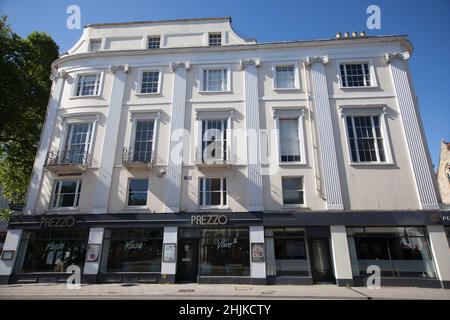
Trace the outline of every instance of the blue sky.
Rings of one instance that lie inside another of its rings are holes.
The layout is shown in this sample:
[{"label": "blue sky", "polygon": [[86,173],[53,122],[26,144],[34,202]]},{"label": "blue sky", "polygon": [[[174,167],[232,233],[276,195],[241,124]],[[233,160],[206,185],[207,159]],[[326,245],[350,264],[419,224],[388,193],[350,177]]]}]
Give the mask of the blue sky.
[{"label": "blue sky", "polygon": [[[414,52],[410,62],[416,93],[419,97],[420,109],[434,165],[438,162],[440,138],[450,141],[450,62],[448,57],[450,53],[450,0],[415,1],[401,0],[380,1],[370,0],[311,1],[277,0],[252,1],[244,0],[149,0],[145,1],[131,0],[124,1],[46,0],[33,1],[13,0],[0,0],[0,14],[6,14],[15,32],[24,37],[34,30],[48,32],[60,47],[61,52],[68,50],[80,37],[82,30],[70,30],[66,28],[67,6],[74,4],[81,8],[81,24],[109,22],[231,16],[234,28],[243,36],[256,37],[258,41],[302,40],[333,37],[337,31],[365,30],[368,35],[391,34],[407,34],[414,45]],[[367,18],[366,9],[371,3],[381,7],[381,30],[367,30],[366,23]]]}]

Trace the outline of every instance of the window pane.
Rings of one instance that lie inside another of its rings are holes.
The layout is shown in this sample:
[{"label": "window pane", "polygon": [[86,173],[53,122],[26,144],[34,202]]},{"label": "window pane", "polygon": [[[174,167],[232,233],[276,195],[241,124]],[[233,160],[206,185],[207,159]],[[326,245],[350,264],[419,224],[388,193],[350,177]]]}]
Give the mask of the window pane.
[{"label": "window pane", "polygon": [[157,93],[158,91],[159,77],[159,71],[145,71],[147,72],[143,72],[142,77],[141,89],[141,93]]},{"label": "window pane", "polygon": [[281,162],[296,162],[300,161],[300,153],[298,119],[279,119],[280,129],[280,138]]},{"label": "window pane", "polygon": [[296,178],[298,177],[291,178],[283,177],[282,180],[283,205],[296,204],[302,204],[304,203],[302,185],[302,178]]},{"label": "window pane", "polygon": [[148,40],[148,49],[156,49],[160,48],[160,38],[159,36],[155,36],[153,37],[149,37]]},{"label": "window pane", "polygon": [[340,64],[340,71],[342,82],[342,87],[349,87],[370,86],[371,82],[369,68],[367,62],[362,64]]},{"label": "window pane", "polygon": [[213,205],[217,206],[222,205],[226,205],[226,178],[201,178],[200,181],[199,201],[200,205]]},{"label": "window pane", "polygon": [[131,179],[130,182],[129,186],[128,203],[129,206],[144,206],[147,204],[148,184],[148,179]]},{"label": "window pane", "polygon": [[151,162],[151,157],[153,142],[154,120],[137,120],[136,123],[136,129],[134,146],[133,157],[133,161]]},{"label": "window pane", "polygon": [[295,69],[293,65],[291,66],[277,66],[276,69],[276,88],[295,88],[295,75],[294,71]]}]

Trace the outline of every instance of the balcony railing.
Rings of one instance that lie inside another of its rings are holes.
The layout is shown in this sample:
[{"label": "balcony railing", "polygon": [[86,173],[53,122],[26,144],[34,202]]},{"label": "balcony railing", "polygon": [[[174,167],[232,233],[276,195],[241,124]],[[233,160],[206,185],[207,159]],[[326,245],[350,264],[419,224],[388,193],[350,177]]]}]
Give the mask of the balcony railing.
[{"label": "balcony railing", "polygon": [[154,158],[152,152],[146,151],[135,151],[134,149],[130,148],[125,148],[123,149],[122,158],[122,163],[124,166],[131,167],[145,167],[150,168],[153,166],[154,162]]},{"label": "balcony railing", "polygon": [[216,154],[214,156],[210,155],[204,154],[204,149],[196,147],[196,151],[195,162],[197,166],[228,166],[236,164],[237,160],[232,152],[230,147],[226,147],[223,151]]},{"label": "balcony railing", "polygon": [[74,170],[72,169],[84,170],[88,167],[90,160],[90,155],[88,151],[68,150],[61,151],[50,151],[47,156],[46,163],[46,167],[50,170],[60,170],[67,169]]}]

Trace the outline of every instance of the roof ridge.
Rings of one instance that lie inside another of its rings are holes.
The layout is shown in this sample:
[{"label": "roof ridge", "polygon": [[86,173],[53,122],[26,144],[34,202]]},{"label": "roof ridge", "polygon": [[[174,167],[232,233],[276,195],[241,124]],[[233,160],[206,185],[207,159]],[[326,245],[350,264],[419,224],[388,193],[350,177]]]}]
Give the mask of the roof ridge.
[{"label": "roof ridge", "polygon": [[155,24],[159,23],[178,22],[201,21],[209,21],[228,20],[231,24],[232,18],[233,17],[227,16],[223,17],[219,17],[197,18],[188,18],[176,19],[154,20],[145,20],[139,21],[121,22],[103,23],[85,24],[84,28],[88,27],[105,26],[112,26],[140,24]]}]

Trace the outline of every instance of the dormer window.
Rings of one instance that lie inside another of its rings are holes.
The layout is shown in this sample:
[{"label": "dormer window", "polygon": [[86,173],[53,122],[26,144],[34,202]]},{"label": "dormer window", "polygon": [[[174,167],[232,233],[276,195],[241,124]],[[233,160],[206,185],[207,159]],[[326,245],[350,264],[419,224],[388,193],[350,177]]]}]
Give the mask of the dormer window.
[{"label": "dormer window", "polygon": [[148,37],[148,44],[147,48],[150,49],[159,49],[160,47],[160,43],[161,37],[159,36],[152,36]]},{"label": "dormer window", "polygon": [[102,42],[100,39],[91,39],[89,43],[89,52],[94,52],[99,51],[101,50],[101,46]]},{"label": "dormer window", "polygon": [[209,33],[209,46],[221,46],[222,44],[222,34],[220,33]]}]

